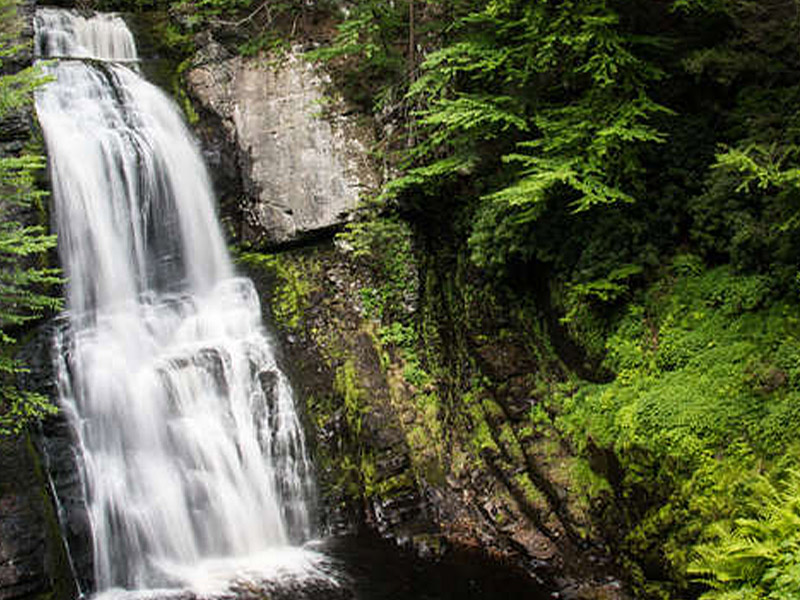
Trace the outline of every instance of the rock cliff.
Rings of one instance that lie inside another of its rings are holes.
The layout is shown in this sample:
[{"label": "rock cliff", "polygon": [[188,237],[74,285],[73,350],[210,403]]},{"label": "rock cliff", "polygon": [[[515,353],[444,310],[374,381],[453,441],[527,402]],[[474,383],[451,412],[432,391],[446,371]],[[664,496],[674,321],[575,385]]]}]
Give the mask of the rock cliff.
[{"label": "rock cliff", "polygon": [[223,154],[233,153],[244,191],[237,208],[240,215],[238,224],[241,241],[261,246],[277,245],[316,236],[345,222],[358,203],[362,191],[375,185],[376,178],[369,161],[369,131],[340,103],[332,102],[326,92],[327,78],[304,59],[298,48],[280,56],[266,57],[230,56],[226,50],[209,37],[205,39],[186,76],[189,93],[204,111],[213,115],[223,128],[225,149],[208,152],[211,164],[231,159]]},{"label": "rock cliff", "polygon": [[[570,454],[554,431],[531,429],[526,415],[539,403],[531,389],[558,375],[557,360],[543,348],[547,341],[524,333],[535,319],[518,319],[467,279],[459,264],[417,251],[420,269],[402,273],[404,293],[390,299],[397,322],[376,310],[375,303],[388,282],[387,275],[345,246],[326,242],[274,256],[254,255],[242,262],[261,284],[266,314],[276,325],[315,440],[315,454],[331,531],[362,520],[385,535],[433,555],[453,546],[476,548],[484,553],[511,560],[558,588],[563,597],[608,599],[624,597],[594,533],[584,534],[591,526],[586,507],[574,505],[562,469]],[[328,80],[294,51],[273,59],[233,56],[207,36],[186,75],[188,90],[201,113],[206,155],[219,183],[223,180],[236,201],[230,212],[238,240],[260,248],[323,238],[349,220],[363,192],[379,184],[369,156],[370,130],[341,103],[329,100]],[[46,557],[48,510],[34,464],[20,446],[7,456],[25,470],[24,477],[9,469],[10,478],[30,482],[23,494],[16,488],[0,498],[0,525],[5,539],[21,515],[30,518],[17,548],[0,546],[0,565],[28,565],[15,578],[0,570],[0,600],[48,590],[31,584],[51,577]],[[427,337],[420,357],[411,356],[400,339],[411,322]],[[74,470],[54,471],[61,503],[80,502],[68,489],[74,488]],[[77,539],[85,539],[85,524],[79,516],[66,526]],[[90,558],[82,553],[76,563],[79,578],[90,569]]]},{"label": "rock cliff", "polygon": [[347,245],[328,243],[271,254],[245,254],[240,259],[261,290],[267,320],[275,325],[299,398],[303,401],[316,443],[314,453],[330,530],[361,523],[423,555],[434,556],[456,549],[470,549],[523,568],[566,598],[577,600],[618,600],[627,596],[591,522],[590,507],[581,506],[572,490],[570,449],[551,427],[531,428],[529,413],[541,401],[530,389],[560,378],[558,359],[545,348],[546,340],[522,330],[531,315],[518,317],[497,298],[491,298],[455,264],[446,268],[434,254],[420,264],[421,286],[407,312],[428,335],[424,348],[413,348],[377,317],[367,297],[387,281]]},{"label": "rock cliff", "polygon": [[55,593],[65,599],[73,595],[74,589],[69,577],[64,575],[67,566],[63,562],[65,557],[58,533],[58,525],[54,515],[41,469],[37,465],[37,459],[28,440],[24,438],[9,439],[0,437],[0,599],[7,600],[35,597],[40,594]]},{"label": "rock cliff", "polygon": [[[240,243],[262,249],[315,238],[315,243],[270,255],[252,253],[239,257],[249,273],[259,284],[267,318],[275,324],[316,444],[315,452],[328,528],[334,531],[360,522],[424,554],[437,554],[457,546],[511,561],[545,580],[567,598],[620,598],[624,595],[587,512],[569,493],[569,451],[553,430],[532,431],[527,417],[539,400],[529,392],[539,381],[560,377],[558,359],[544,350],[546,335],[533,339],[524,332],[539,316],[528,314],[522,323],[474,283],[466,284],[463,263],[437,257],[447,246],[423,233],[416,242],[430,247],[423,253],[395,247],[396,235],[378,242],[373,255],[324,238],[354,210],[361,190],[375,186],[377,178],[370,166],[368,130],[334,100],[326,77],[307,64],[297,52],[270,59],[234,57],[206,35],[185,79],[201,116],[199,126],[213,170],[221,171],[234,155],[242,197],[232,218]],[[417,342],[401,341],[413,330],[425,332],[424,352]]]}]

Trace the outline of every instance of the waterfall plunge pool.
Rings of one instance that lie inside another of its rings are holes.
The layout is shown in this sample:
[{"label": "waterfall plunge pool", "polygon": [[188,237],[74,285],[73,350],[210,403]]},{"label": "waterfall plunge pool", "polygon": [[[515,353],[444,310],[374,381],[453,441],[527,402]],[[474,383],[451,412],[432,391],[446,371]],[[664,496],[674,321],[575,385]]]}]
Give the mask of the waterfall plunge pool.
[{"label": "waterfall plunge pool", "polygon": [[232,559],[209,560],[189,568],[163,565],[165,569],[175,568],[171,575],[184,583],[181,587],[135,591],[111,589],[94,596],[93,600],[406,600],[542,600],[557,597],[551,590],[537,583],[524,573],[507,565],[489,560],[475,553],[449,552],[439,559],[420,558],[408,550],[369,532],[336,536],[308,543],[304,548],[281,549],[240,560]]}]

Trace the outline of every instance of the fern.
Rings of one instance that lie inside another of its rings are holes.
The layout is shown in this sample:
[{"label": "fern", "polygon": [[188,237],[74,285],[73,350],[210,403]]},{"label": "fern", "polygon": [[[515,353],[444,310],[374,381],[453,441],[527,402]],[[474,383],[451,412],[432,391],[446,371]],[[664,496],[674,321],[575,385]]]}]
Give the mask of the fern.
[{"label": "fern", "polygon": [[800,593],[800,472],[792,470],[787,473],[785,481],[777,485],[762,477],[760,482],[765,494],[750,502],[749,510],[754,516],[715,523],[706,530],[706,542],[696,547],[694,561],[690,564],[688,572],[713,589],[702,596],[703,600],[715,600],[735,596],[775,599],[797,598]]},{"label": "fern", "polygon": [[796,167],[785,168],[785,164],[790,161],[791,155],[797,153],[797,149],[792,148],[781,151],[774,143],[769,147],[757,144],[751,144],[743,148],[728,148],[717,155],[714,168],[726,170],[736,173],[741,179],[735,191],[749,193],[755,189],[760,190],[766,190],[772,187],[782,191],[800,189],[800,168]]},{"label": "fern", "polygon": [[351,5],[344,20],[340,23],[332,43],[308,52],[306,56],[311,60],[330,64],[335,69],[347,63],[346,78],[341,82],[344,94],[354,101],[366,104],[370,110],[379,111],[385,106],[392,107],[395,97],[402,97],[405,91],[402,74],[407,67],[402,47],[394,41],[408,36],[406,16],[409,5],[405,2],[380,2],[376,0],[362,0]]},{"label": "fern", "polygon": [[490,83],[503,73],[511,57],[511,49],[496,45],[492,39],[480,40],[472,40],[466,41],[459,41],[429,54],[422,63],[420,77],[409,86],[409,97],[418,97],[439,98],[452,91],[453,85],[457,79],[466,75],[475,81]]},{"label": "fern", "polygon": [[510,130],[524,131],[528,130],[528,123],[513,108],[515,100],[511,97],[482,94],[458,94],[454,99],[439,99],[422,115],[419,125],[430,130],[430,137],[422,144],[422,148],[440,147],[451,145],[458,145],[458,137],[470,135],[479,135],[484,140],[491,139],[503,133],[507,134]]},{"label": "fern", "polygon": [[444,182],[460,176],[466,176],[471,173],[477,162],[477,157],[472,155],[458,155],[447,157],[426,165],[409,169],[403,175],[392,180],[385,185],[381,197],[383,199],[393,198],[402,195],[412,189],[418,193],[436,193]]},{"label": "fern", "polygon": [[[653,114],[672,112],[653,102],[643,95],[629,101],[616,103],[610,99],[593,98],[583,103],[542,111],[535,117],[535,126],[540,135],[537,139],[519,143],[518,147],[521,152],[511,153],[503,157],[505,162],[521,165],[520,179],[506,188],[487,197],[491,200],[504,200],[516,204],[523,204],[528,193],[531,202],[538,202],[547,191],[557,184],[563,184],[578,194],[571,203],[575,212],[585,211],[595,206],[634,201],[633,195],[624,190],[624,182],[636,174],[638,169],[634,158],[628,154],[634,144],[665,142],[664,136],[646,123]],[[597,105],[603,106],[605,114],[596,110]]]},{"label": "fern", "polygon": [[[16,110],[30,103],[32,93],[35,89],[50,80],[41,71],[38,66],[31,66],[15,73],[7,72],[0,76],[0,119],[4,118]],[[0,0],[0,59],[6,59],[12,57],[24,48],[17,40],[21,24],[16,12],[16,0]]]}]

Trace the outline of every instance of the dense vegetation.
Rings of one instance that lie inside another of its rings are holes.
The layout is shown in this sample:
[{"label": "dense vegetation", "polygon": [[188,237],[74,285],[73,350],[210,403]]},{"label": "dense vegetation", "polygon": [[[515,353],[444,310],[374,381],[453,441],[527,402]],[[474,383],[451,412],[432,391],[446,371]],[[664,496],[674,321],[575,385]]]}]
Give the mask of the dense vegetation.
[{"label": "dense vegetation", "polygon": [[726,0],[632,3],[598,0],[564,2],[505,0],[383,3],[366,0],[352,3],[331,44],[312,53],[328,65],[352,100],[374,114],[387,132],[380,149],[398,172],[371,206],[373,217],[349,233],[368,240],[399,216],[414,228],[420,249],[445,244],[470,257],[476,276],[527,295],[534,281],[548,290],[543,301],[584,356],[565,357],[577,373],[556,385],[530,415],[533,426],[555,427],[589,460],[601,447],[612,450],[616,467],[597,470],[607,483],[583,491],[596,499],[612,496],[597,516],[615,536],[638,597],[789,598],[800,592],[797,417],[800,397],[798,230],[798,95],[800,83],[797,2]]},{"label": "dense vegetation", "polygon": [[[0,153],[0,399],[0,434],[19,433],[32,421],[54,411],[48,399],[40,394],[17,388],[17,375],[26,368],[14,356],[16,345],[15,332],[24,324],[59,306],[59,300],[48,293],[49,287],[60,282],[56,269],[46,267],[43,255],[55,245],[55,237],[48,234],[36,216],[36,211],[43,212],[42,200],[43,192],[37,188],[36,173],[44,167],[44,159],[31,148]],[[20,24],[17,17],[16,3],[11,0],[1,0],[0,5],[0,57],[3,61],[3,70],[0,74],[0,126],[7,128],[16,119],[25,119],[26,113],[19,111],[31,103],[33,90],[44,82],[43,76],[33,67],[14,69],[8,64],[20,48],[17,41]]]}]

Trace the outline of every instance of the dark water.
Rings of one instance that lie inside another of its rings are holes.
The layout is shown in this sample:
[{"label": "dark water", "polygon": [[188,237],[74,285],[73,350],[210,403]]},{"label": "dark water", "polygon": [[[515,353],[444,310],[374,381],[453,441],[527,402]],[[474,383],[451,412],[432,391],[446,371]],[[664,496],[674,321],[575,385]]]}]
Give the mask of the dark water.
[{"label": "dark water", "polygon": [[356,600],[510,600],[514,599],[541,600],[551,598],[551,591],[543,587],[521,571],[470,553],[447,552],[444,557],[437,559],[422,559],[399,547],[374,535],[363,534],[333,538],[322,543],[319,550],[333,559],[338,571],[346,577],[344,585]]}]

